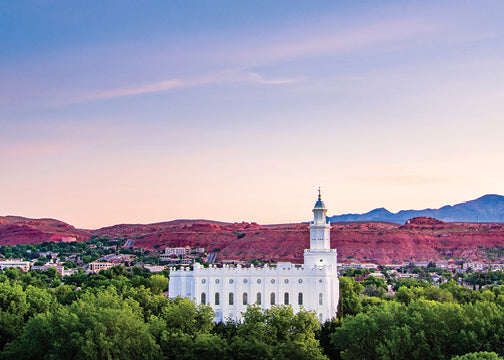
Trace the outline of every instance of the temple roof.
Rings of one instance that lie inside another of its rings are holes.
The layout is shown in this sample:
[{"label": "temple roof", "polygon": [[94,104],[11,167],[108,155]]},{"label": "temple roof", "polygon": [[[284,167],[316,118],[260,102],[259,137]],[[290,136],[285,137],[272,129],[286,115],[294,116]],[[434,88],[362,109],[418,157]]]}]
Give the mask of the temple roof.
[{"label": "temple roof", "polygon": [[318,192],[319,192],[318,196],[318,199],[314,207],[314,211],[316,209],[321,209],[326,210],[325,204],[324,203],[321,198],[321,192],[319,187]]}]

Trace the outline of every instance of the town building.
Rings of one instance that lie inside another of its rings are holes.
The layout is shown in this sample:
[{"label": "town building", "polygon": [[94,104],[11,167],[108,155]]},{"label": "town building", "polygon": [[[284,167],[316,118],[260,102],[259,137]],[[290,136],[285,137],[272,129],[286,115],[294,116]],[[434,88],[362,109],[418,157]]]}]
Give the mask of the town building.
[{"label": "town building", "polygon": [[180,257],[184,258],[189,255],[190,251],[190,246],[185,247],[169,248],[165,248],[164,253],[159,256],[160,261],[163,262],[173,262],[173,259],[176,258]]},{"label": "town building", "polygon": [[165,249],[165,254],[168,255],[184,256],[189,254],[190,250],[189,246],[185,246],[187,247],[166,248]]},{"label": "town building", "polygon": [[143,268],[150,271],[151,273],[155,273],[163,271],[166,267],[165,266],[153,265],[143,265]]},{"label": "town building", "polygon": [[111,268],[116,265],[116,264],[109,262],[92,262],[88,264],[88,272],[93,273],[97,273],[102,270],[107,270]]},{"label": "town building", "polygon": [[240,320],[248,305],[255,304],[263,309],[269,309],[275,305],[290,305],[296,313],[303,309],[316,312],[317,316],[322,323],[336,316],[339,297],[339,283],[337,271],[337,249],[330,249],[330,224],[326,220],[326,214],[327,210],[321,198],[320,191],[313,211],[314,219],[309,225],[310,237],[310,248],[304,250],[304,264],[293,264],[289,262],[280,262],[275,265],[260,267],[249,267],[224,265],[220,268],[213,265],[207,268],[195,263],[192,271],[186,268],[170,272],[169,297],[173,298],[179,296],[191,298],[198,304],[205,304],[210,306],[215,310],[215,322],[225,322],[229,319]]},{"label": "town building", "polygon": [[31,265],[30,262],[17,259],[7,259],[9,260],[0,261],[0,269],[3,270],[7,268],[14,267],[20,268],[23,272],[27,272],[30,268]]},{"label": "town building", "polygon": [[62,276],[67,276],[73,273],[73,271],[66,270],[63,264],[61,263],[47,263],[41,266],[31,266],[31,270],[47,271],[48,269],[53,268]]}]

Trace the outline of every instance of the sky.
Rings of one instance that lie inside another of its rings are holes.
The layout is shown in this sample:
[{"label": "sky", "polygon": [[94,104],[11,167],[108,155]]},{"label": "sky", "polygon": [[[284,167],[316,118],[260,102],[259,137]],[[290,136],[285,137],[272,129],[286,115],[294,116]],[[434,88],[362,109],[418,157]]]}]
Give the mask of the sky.
[{"label": "sky", "polygon": [[267,224],[310,221],[319,185],[329,215],[366,212],[382,206],[390,210],[434,208],[474,199],[485,194],[504,194],[504,25],[502,0],[300,1],[295,0],[257,1],[102,1],[0,0],[0,214],[59,219],[81,228],[95,228],[121,223],[148,223],[180,219],[206,219]]}]

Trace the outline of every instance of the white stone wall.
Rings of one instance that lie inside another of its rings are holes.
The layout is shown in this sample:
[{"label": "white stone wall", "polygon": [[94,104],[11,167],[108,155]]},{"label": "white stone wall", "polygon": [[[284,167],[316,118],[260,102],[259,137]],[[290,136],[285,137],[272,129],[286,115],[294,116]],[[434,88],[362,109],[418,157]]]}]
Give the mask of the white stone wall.
[{"label": "white stone wall", "polygon": [[337,250],[335,249],[324,250],[310,249],[304,249],[304,266],[307,268],[329,266],[337,269]]},{"label": "white stone wall", "polygon": [[[246,311],[247,306],[257,303],[257,294],[261,293],[261,308],[268,309],[272,307],[271,300],[271,293],[275,294],[275,305],[285,305],[285,293],[288,293],[288,303],[296,313],[302,309],[314,310],[321,322],[336,316],[339,293],[339,284],[336,269],[328,266],[311,268],[297,267],[289,263],[280,263],[275,267],[268,267],[232,268],[228,266],[221,268],[214,267],[206,268],[196,263],[193,271],[178,270],[170,273],[170,281],[169,296],[174,297],[178,295],[189,297],[199,304],[204,300],[206,305],[210,305],[216,313],[215,321],[225,321],[228,317],[239,321],[242,312]],[[298,305],[299,293],[301,293],[303,305]],[[229,297],[231,293],[233,297],[233,305],[229,304]],[[216,304],[216,293],[218,294],[220,304]],[[247,298],[247,304],[243,303],[245,293]],[[323,299],[320,304],[320,295]]]}]

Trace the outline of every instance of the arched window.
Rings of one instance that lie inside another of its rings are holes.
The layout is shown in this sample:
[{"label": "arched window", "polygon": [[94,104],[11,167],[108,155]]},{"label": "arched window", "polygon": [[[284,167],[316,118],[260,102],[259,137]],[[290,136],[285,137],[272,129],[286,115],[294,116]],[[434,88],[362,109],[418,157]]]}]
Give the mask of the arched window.
[{"label": "arched window", "polygon": [[290,293],[286,292],[284,294],[284,305],[289,305],[289,294]]},{"label": "arched window", "polygon": [[304,293],[300,292],[298,294],[298,304],[299,306],[303,305],[303,294]]},{"label": "arched window", "polygon": [[234,295],[231,291],[231,293],[229,293],[229,305],[234,305]]},{"label": "arched window", "polygon": [[220,295],[217,291],[217,293],[215,293],[215,305],[220,305]]},{"label": "arched window", "polygon": [[247,305],[248,303],[248,297],[247,293],[243,293],[243,305]]},{"label": "arched window", "polygon": [[323,305],[323,294],[321,293],[319,293],[319,305]]},{"label": "arched window", "polygon": [[275,305],[275,294],[273,291],[270,295],[270,303],[271,305]]},{"label": "arched window", "polygon": [[206,295],[203,291],[203,293],[201,293],[201,303],[202,305],[206,305]]},{"label": "arched window", "polygon": [[257,305],[261,305],[261,299],[262,301],[261,297],[261,293],[259,291],[256,295],[256,303]]}]

